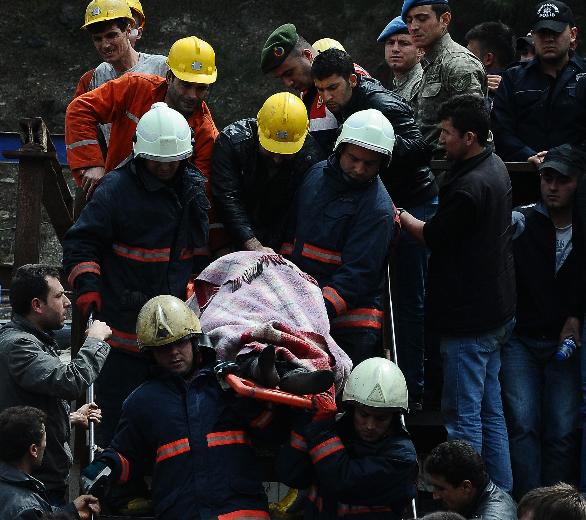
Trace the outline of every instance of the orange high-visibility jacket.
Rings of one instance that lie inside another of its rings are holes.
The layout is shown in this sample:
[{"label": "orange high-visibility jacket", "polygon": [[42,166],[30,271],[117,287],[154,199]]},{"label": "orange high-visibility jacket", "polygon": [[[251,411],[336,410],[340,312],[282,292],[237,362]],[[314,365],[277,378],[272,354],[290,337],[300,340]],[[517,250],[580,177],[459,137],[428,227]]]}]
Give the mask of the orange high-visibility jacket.
[{"label": "orange high-visibility jacket", "polygon": [[[154,102],[164,101],[167,90],[166,80],[158,76],[134,73],[127,73],[119,78],[108,82],[95,89],[76,98],[69,104],[66,114],[66,131],[65,135],[68,162],[72,171],[97,166],[103,166],[107,172],[113,170],[132,153],[133,139],[138,121],[151,107]],[[187,121],[195,133],[194,153],[192,161],[205,177],[209,178],[213,145],[218,133],[207,105],[202,101],[201,109],[196,110]],[[97,139],[96,123],[112,123],[111,135],[105,165]]]},{"label": "orange high-visibility jacket", "polygon": [[[166,80],[158,76],[138,73],[127,73],[119,78],[109,81],[97,88],[77,97],[69,104],[66,114],[65,135],[68,162],[77,184],[81,185],[79,170],[95,166],[103,166],[107,172],[112,171],[131,155],[134,135],[138,121],[151,107],[155,102],[164,101],[167,90]],[[210,225],[210,248],[215,251],[225,246],[229,240],[216,215],[210,189],[211,158],[214,144],[218,132],[206,103],[202,102],[201,106],[187,120],[194,133],[194,153],[190,160],[203,174],[207,178],[206,192],[212,205],[209,213]],[[97,123],[112,123],[110,138],[105,165],[97,137]]]}]

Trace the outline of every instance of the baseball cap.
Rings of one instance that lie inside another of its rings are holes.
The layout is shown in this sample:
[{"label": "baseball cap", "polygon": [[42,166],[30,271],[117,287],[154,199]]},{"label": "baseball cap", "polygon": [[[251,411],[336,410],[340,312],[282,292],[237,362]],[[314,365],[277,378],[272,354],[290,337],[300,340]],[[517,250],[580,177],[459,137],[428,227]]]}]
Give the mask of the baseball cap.
[{"label": "baseball cap", "polygon": [[581,175],[585,170],[585,158],[583,153],[569,144],[564,144],[549,150],[543,161],[538,167],[539,172],[545,169],[552,169],[562,175],[570,177]]},{"label": "baseball cap", "polygon": [[559,33],[563,31],[567,26],[574,27],[575,21],[573,13],[569,6],[558,0],[547,0],[536,5],[532,28],[533,31],[538,31],[542,29],[547,29]]}]

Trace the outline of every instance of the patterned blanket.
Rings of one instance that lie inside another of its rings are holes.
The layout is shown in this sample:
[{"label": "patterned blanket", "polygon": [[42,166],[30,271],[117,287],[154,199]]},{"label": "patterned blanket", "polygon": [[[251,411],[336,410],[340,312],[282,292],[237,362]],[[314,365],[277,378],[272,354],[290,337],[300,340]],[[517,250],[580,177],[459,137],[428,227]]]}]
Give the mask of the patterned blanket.
[{"label": "patterned blanket", "polygon": [[234,360],[237,356],[261,350],[268,344],[275,345],[278,360],[288,361],[311,370],[320,369],[334,370],[336,391],[340,391],[352,367],[350,359],[330,336],[328,319],[321,291],[315,280],[279,255],[253,252],[238,252],[221,257],[205,269],[194,282],[195,293],[187,303],[199,315],[203,331],[209,334],[218,352],[218,358],[224,360]]}]

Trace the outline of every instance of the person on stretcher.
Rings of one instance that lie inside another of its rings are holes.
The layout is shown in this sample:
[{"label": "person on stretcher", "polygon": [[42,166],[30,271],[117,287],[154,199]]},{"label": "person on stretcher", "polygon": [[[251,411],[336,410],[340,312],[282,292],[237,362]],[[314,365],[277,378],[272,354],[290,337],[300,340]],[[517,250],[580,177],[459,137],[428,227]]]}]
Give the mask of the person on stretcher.
[{"label": "person on stretcher", "polygon": [[239,376],[250,378],[260,385],[299,395],[324,393],[334,385],[335,392],[340,392],[352,366],[350,359],[335,342],[330,335],[328,316],[321,291],[315,280],[280,255],[246,251],[233,253],[220,258],[207,267],[195,280],[193,289],[194,293],[187,303],[200,319],[202,330],[208,336],[216,351],[219,360],[237,362]]}]

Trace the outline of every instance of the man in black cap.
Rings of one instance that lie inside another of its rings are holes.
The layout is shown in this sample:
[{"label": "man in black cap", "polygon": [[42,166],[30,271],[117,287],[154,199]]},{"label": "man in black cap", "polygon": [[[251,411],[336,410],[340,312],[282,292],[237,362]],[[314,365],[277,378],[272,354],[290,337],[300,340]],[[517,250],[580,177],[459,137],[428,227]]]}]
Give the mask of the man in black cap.
[{"label": "man in black cap", "polygon": [[[326,153],[330,153],[333,149],[338,127],[338,122],[316,91],[311,74],[312,63],[318,52],[307,40],[297,33],[295,25],[288,23],[277,27],[267,39],[261,52],[261,69],[264,74],[270,73],[275,77],[281,80],[285,87],[299,92],[303,101],[306,106],[310,123],[309,131]],[[354,63],[354,73],[363,76],[369,76],[368,72],[358,65]]]},{"label": "man in black cap", "polygon": [[570,481],[576,455],[577,441],[575,433],[580,403],[580,365],[576,355],[556,360],[556,353],[564,340],[571,337],[575,343],[580,343],[580,326],[584,297],[580,281],[584,271],[584,259],[581,241],[572,239],[578,236],[579,221],[573,219],[574,197],[579,179],[584,172],[585,156],[568,144],[550,149],[539,167],[541,178],[541,200],[536,204],[525,206],[513,212],[513,248],[515,263],[517,295],[516,325],[512,337],[503,348],[501,356],[501,377],[503,401],[510,440],[510,450],[514,484],[513,496],[517,500],[534,488]]},{"label": "man in black cap", "polygon": [[505,71],[501,84],[495,96],[492,117],[496,152],[506,161],[527,161],[538,165],[550,148],[566,143],[580,143],[585,139],[586,105],[577,87],[581,79],[586,77],[586,61],[570,50],[576,40],[577,30],[571,9],[564,3],[558,0],[549,0],[540,3],[535,7],[532,31],[537,58]]},{"label": "man in black cap", "polygon": [[516,41],[516,48],[518,61],[522,63],[524,62],[531,61],[535,56],[535,47],[533,37],[530,31],[526,36],[519,37]]}]

